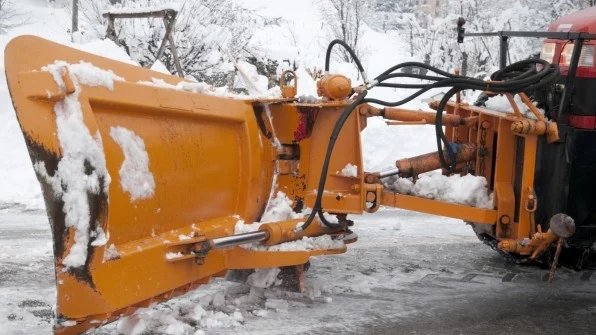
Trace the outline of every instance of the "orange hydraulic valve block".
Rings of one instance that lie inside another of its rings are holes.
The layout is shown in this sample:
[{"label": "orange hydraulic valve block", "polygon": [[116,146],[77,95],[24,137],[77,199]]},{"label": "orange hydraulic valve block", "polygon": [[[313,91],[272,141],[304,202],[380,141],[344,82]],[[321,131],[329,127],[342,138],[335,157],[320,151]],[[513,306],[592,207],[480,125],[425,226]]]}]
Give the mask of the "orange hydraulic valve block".
[{"label": "orange hydraulic valve block", "polygon": [[[410,158],[403,159],[396,161],[396,166],[399,171],[398,174],[401,177],[412,177],[420,174],[438,169],[442,167],[438,151]],[[477,150],[476,144],[472,143],[467,143],[463,144],[452,144],[455,154],[455,159],[457,163],[467,162],[475,159]],[[444,149],[444,156],[446,160],[449,160],[447,151]]]},{"label": "orange hydraulic valve block", "polygon": [[317,82],[317,94],[322,97],[326,99],[333,100],[343,100],[349,97],[352,93],[351,80],[343,75],[333,74],[335,75],[327,75]]}]

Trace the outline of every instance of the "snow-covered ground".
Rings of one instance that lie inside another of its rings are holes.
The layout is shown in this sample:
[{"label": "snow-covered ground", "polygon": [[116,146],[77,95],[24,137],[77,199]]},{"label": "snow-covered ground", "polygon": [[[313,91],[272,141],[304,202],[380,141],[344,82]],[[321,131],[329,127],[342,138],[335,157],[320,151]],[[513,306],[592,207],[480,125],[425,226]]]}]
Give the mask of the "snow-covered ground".
[{"label": "snow-covered ground", "polygon": [[[343,255],[313,257],[306,278],[307,290],[304,294],[292,293],[275,286],[264,289],[262,284],[274,281],[265,270],[247,284],[218,279],[185,295],[140,311],[134,316],[89,332],[96,335],[121,334],[420,334],[593,334],[596,329],[596,274],[592,271],[576,272],[560,268],[553,286],[546,283],[548,270],[509,264],[492,250],[478,241],[469,228],[459,221],[392,209],[383,209],[376,214],[355,216],[355,227],[360,239]],[[15,208],[0,210],[0,334],[50,334],[55,294],[50,234],[44,212]]]}]

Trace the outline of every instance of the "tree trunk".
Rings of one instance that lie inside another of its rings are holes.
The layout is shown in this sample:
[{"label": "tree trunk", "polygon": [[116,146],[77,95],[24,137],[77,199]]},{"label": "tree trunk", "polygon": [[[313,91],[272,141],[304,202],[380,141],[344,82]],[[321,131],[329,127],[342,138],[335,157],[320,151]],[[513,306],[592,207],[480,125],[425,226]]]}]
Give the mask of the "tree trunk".
[{"label": "tree trunk", "polygon": [[74,32],[78,31],[78,0],[73,0],[72,5],[72,24],[71,33],[76,33]]},{"label": "tree trunk", "polygon": [[462,52],[462,58],[461,75],[463,76],[467,76],[468,70],[468,56],[467,52]]}]

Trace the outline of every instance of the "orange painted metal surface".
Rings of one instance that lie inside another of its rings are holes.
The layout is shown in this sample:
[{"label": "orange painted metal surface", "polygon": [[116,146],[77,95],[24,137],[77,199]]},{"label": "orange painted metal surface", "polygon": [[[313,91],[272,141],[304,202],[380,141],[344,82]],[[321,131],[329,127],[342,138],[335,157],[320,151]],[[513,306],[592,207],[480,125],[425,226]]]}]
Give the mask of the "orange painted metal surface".
[{"label": "orange painted metal surface", "polygon": [[[75,320],[77,325],[55,329],[59,333],[75,333],[93,326],[89,320],[109,321],[132,312],[137,308],[174,297],[209,281],[211,277],[224,275],[227,269],[287,266],[303,264],[313,255],[340,253],[346,249],[281,252],[256,252],[237,247],[210,251],[199,266],[191,258],[174,262],[167,260],[167,254],[186,251],[187,245],[174,243],[182,235],[190,235],[207,239],[232,235],[239,217],[250,223],[258,220],[266,205],[272,190],[277,158],[276,142],[259,125],[257,102],[223,98],[139,83],[156,78],[172,85],[178,84],[180,79],[75,50],[33,36],[24,36],[12,40],[7,47],[5,57],[8,81],[15,108],[33,163],[43,162],[51,178],[64,154],[57,132],[55,105],[76,91],[66,72],[61,77],[67,84],[61,89],[51,74],[41,68],[60,60],[73,65],[83,60],[98,68],[110,70],[125,80],[114,82],[113,90],[81,84],[79,100],[84,126],[101,144],[105,157],[105,166],[111,178],[109,189],[86,197],[91,209],[89,223],[90,231],[100,227],[110,236],[107,244],[95,246],[89,244],[87,258],[83,266],[67,268],[62,262],[75,243],[75,230],[65,224],[64,214],[68,209],[43,176],[39,175],[53,232],[57,282],[57,309],[59,320]],[[133,201],[130,194],[124,190],[119,172],[125,159],[123,149],[109,134],[114,127],[122,127],[132,132],[143,141],[149,159],[148,168],[155,181],[155,193],[150,197]],[[110,247],[116,248],[117,256],[105,258]]]}]

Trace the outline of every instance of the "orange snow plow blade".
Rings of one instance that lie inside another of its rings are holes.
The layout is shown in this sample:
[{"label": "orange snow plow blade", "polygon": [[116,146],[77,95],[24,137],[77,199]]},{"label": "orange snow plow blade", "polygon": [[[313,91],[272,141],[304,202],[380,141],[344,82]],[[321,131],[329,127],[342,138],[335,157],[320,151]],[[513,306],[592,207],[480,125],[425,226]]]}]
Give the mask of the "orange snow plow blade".
[{"label": "orange snow plow blade", "polygon": [[[305,130],[300,139],[284,138],[282,126],[277,134],[285,149],[283,161],[271,135],[272,121],[264,115],[270,112],[280,116],[272,118],[291,125],[301,121],[287,112],[299,108],[281,99],[268,101],[242,100],[201,94],[199,84],[180,85],[180,79],[90,54],[32,36],[23,36],[10,41],[5,52],[6,75],[15,110],[42,190],[53,235],[57,290],[57,333],[77,333],[130,314],[136,309],[177,296],[233,269],[287,266],[307,263],[309,256],[344,252],[346,246],[284,252],[256,251],[236,246],[228,247],[221,238],[231,237],[240,218],[248,223],[259,220],[276,185],[291,185],[283,189],[293,200],[304,197],[306,205],[314,196],[299,193],[315,189],[317,181],[305,178],[304,170],[320,171],[321,159],[304,160],[299,167],[288,157],[300,142],[300,149],[323,147],[329,139],[324,131]],[[267,224],[251,236],[268,245],[336,232],[315,223],[300,234],[291,234],[300,221],[292,220]],[[361,172],[358,178],[337,177],[327,184],[345,193],[341,202],[331,193],[322,204],[340,203],[344,211],[361,213],[364,205],[364,190],[350,193],[350,185],[361,182]],[[340,170],[347,163],[362,166],[360,142],[346,136],[361,129],[360,118],[355,115],[339,137],[351,146],[333,155],[342,158],[331,170]],[[342,106],[334,106],[326,124],[332,125]],[[307,106],[303,113],[317,113],[317,106]],[[297,131],[286,125],[288,134]],[[301,160],[309,153],[303,150]]]}]

